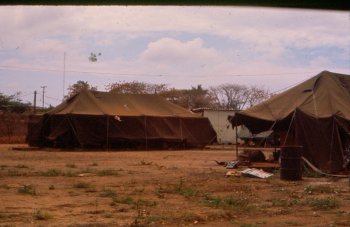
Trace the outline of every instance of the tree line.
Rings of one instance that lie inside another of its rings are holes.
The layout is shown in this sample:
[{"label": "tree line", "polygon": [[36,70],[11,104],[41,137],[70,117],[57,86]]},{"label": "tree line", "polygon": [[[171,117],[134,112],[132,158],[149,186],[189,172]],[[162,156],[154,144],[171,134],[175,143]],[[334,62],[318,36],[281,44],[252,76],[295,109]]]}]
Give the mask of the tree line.
[{"label": "tree line", "polygon": [[[128,82],[124,81],[117,82],[108,84],[105,88],[108,92],[123,94],[157,94],[163,97],[169,101],[188,109],[205,108],[242,110],[248,108],[261,102],[272,96],[271,93],[266,89],[255,86],[248,86],[231,83],[227,83],[216,86],[212,86],[205,88],[201,85],[193,86],[189,89],[177,89],[164,84],[156,84],[137,81]],[[68,94],[64,97],[67,99],[73,96],[82,90],[85,89],[96,91],[98,87],[90,85],[87,81],[78,80],[75,84],[68,86]]]},{"label": "tree line", "polygon": [[25,103],[19,98],[18,97],[22,94],[19,92],[15,93],[17,94],[11,95],[6,95],[2,93],[0,93],[0,112],[20,113],[30,110],[31,104],[29,103]]},{"label": "tree line", "polygon": [[[242,110],[248,108],[261,102],[272,96],[271,93],[266,89],[255,86],[248,86],[230,83],[227,83],[216,86],[211,86],[205,89],[202,85],[192,86],[188,89],[179,89],[171,87],[165,84],[156,84],[137,81],[125,82],[127,81],[120,81],[118,82],[108,84],[105,88],[108,92],[123,94],[157,94],[163,97],[169,101],[188,109],[205,108]],[[13,95],[6,95],[0,92],[0,112],[6,112],[23,113],[32,109],[31,103],[25,103],[19,98],[20,92]],[[71,85],[67,89],[68,93],[65,97],[66,100],[84,89],[96,91],[98,87],[90,85],[87,81],[80,80]]]}]

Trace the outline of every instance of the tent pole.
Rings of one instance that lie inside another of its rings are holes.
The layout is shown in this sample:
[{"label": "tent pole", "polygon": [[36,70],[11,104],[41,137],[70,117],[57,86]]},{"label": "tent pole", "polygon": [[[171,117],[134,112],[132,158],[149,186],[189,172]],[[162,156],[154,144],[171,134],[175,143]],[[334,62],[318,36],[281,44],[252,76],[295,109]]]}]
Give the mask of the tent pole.
[{"label": "tent pole", "polygon": [[148,140],[147,135],[147,129],[146,125],[147,127],[146,123],[147,125],[146,119],[146,115],[144,118],[145,133],[145,142],[146,150],[148,150],[148,143],[147,138]]},{"label": "tent pole", "polygon": [[235,135],[236,133],[235,137],[236,135],[235,139],[235,143],[237,144],[235,144],[236,150],[236,161],[238,161],[238,134],[237,130],[238,132],[237,125],[237,118],[235,118]]},{"label": "tent pole", "polygon": [[182,120],[183,119],[179,118],[180,126],[180,132],[181,138],[181,142],[183,146],[183,150],[185,150],[185,145],[183,139],[182,123]]},{"label": "tent pole", "polygon": [[107,150],[108,153],[109,149],[109,118],[107,114],[107,125],[106,132],[107,130],[106,136],[107,136],[106,140]]}]

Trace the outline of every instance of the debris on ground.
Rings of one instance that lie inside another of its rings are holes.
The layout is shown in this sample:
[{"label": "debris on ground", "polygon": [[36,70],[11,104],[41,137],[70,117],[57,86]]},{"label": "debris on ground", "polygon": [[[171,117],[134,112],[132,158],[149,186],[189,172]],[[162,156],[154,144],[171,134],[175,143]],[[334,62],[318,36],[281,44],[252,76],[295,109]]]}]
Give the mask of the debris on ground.
[{"label": "debris on ground", "polygon": [[77,175],[79,176],[77,177],[83,177],[96,176],[96,174],[90,173],[82,173]]},{"label": "debris on ground", "polygon": [[239,165],[239,161],[231,161],[227,163],[226,168],[227,169],[234,169],[238,168]]},{"label": "debris on ground", "polygon": [[253,168],[248,168],[246,169],[242,171],[241,170],[241,175],[243,176],[252,177],[261,178],[263,179],[268,178],[272,176],[273,176],[273,174],[266,172],[265,171]]},{"label": "debris on ground", "polygon": [[241,176],[241,172],[237,170],[230,170],[226,173],[226,177],[237,176],[235,177],[240,177]]},{"label": "debris on ground", "polygon": [[226,161],[220,161],[214,160],[218,165],[225,166],[226,167],[228,162]]}]

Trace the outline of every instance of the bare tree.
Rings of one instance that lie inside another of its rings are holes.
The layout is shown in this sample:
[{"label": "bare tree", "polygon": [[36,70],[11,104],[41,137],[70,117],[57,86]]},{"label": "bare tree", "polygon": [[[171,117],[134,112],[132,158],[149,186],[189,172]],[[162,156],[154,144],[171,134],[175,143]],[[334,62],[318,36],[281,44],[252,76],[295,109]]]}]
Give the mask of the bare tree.
[{"label": "bare tree", "polygon": [[221,85],[209,88],[209,94],[214,102],[214,106],[218,108],[233,109],[240,110],[249,107],[258,103],[269,97],[269,92],[263,89],[254,86],[250,87],[245,86],[236,84],[221,84]]},{"label": "bare tree", "polygon": [[272,94],[269,91],[262,88],[256,87],[257,86],[253,86],[249,88],[250,92],[250,94],[248,98],[246,107],[248,107],[248,108],[260,103],[265,100],[271,97]]}]

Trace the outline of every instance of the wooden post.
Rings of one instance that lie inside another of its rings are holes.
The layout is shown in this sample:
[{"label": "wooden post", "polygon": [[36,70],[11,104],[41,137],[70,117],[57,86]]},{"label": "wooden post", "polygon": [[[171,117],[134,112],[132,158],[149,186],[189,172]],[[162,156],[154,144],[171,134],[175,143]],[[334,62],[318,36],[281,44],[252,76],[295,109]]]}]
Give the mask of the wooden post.
[{"label": "wooden post", "polygon": [[106,141],[107,151],[109,151],[109,117],[110,116],[106,115],[107,119],[106,124]]},{"label": "wooden post", "polygon": [[36,112],[36,100],[37,92],[35,89],[34,94],[34,103],[33,101],[34,106],[33,111],[35,115]]},{"label": "wooden post", "polygon": [[[237,126],[236,124],[235,129],[236,139],[235,137],[236,142],[235,140],[236,146],[236,161],[238,161],[238,134],[237,130],[238,132]],[[237,119],[236,122],[237,124]]]}]

